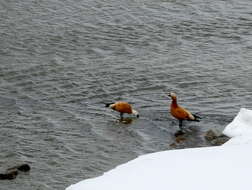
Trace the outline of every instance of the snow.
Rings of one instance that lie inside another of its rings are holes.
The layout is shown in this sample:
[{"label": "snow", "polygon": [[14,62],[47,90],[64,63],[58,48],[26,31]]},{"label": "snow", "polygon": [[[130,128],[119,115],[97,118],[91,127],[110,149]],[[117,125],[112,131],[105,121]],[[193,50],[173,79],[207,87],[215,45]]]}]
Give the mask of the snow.
[{"label": "snow", "polygon": [[239,113],[229,125],[228,124],[222,133],[228,136],[232,138],[224,145],[238,144],[241,144],[252,143],[252,110],[244,109],[246,108],[241,108]]},{"label": "snow", "polygon": [[195,148],[179,150],[172,150],[154,153],[141,156],[125,164],[119,166],[112,170],[105,173],[101,176],[95,178],[84,180],[76,184],[70,186],[65,190],[130,190],[154,190],[152,189],[165,190],[169,189],[176,190],[222,190],[226,189],[231,190],[239,190],[237,189],[247,190],[252,188],[252,181],[250,176],[252,172],[252,111],[244,108],[243,107],[231,123],[227,126],[223,132],[231,138],[228,142],[221,146],[201,148]]}]

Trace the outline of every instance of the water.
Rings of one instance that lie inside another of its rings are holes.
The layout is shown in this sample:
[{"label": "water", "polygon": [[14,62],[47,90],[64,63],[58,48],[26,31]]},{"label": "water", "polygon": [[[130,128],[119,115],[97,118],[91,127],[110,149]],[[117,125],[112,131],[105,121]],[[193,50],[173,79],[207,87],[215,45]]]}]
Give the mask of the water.
[{"label": "water", "polygon": [[[208,146],[203,136],[205,131],[212,128],[223,129],[232,119],[242,106],[252,109],[252,2],[248,0],[239,0],[210,1],[196,0],[182,1],[178,0],[138,1],[56,0],[50,1],[44,0],[36,1],[0,0],[0,118],[1,136],[0,168],[2,172],[7,168],[19,163],[28,162],[32,168],[30,174],[20,174],[14,181],[0,181],[0,189],[45,190],[63,189],[69,185],[84,179],[100,175],[116,166],[143,154],[176,148]],[[204,119],[199,123],[185,123],[190,130],[185,141],[181,143],[175,143],[175,148],[169,145],[175,142],[174,134],[178,129],[178,122],[169,115],[168,108],[170,101],[166,94],[171,91],[177,92],[180,104],[194,112],[199,112]],[[118,114],[105,108],[104,103],[122,99],[129,102],[140,112],[140,118],[123,123],[118,121]]]}]

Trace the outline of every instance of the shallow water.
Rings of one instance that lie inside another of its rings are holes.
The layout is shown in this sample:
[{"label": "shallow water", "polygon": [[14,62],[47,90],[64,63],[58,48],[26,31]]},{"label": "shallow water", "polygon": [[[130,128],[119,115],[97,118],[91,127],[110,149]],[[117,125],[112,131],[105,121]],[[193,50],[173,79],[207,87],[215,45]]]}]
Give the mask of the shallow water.
[{"label": "shallow water", "polygon": [[[69,185],[84,179],[100,175],[104,172],[120,164],[146,153],[178,148],[207,146],[209,144],[203,139],[204,132],[211,128],[223,129],[232,119],[241,107],[252,108],[252,4],[251,0],[231,1],[175,0],[161,1],[105,1],[73,0],[33,1],[1,0],[0,5],[0,115],[1,138],[0,167],[1,172],[17,163],[28,162],[32,168],[30,174],[20,174],[14,181],[0,181],[0,189],[39,190],[63,189]],[[178,123],[168,114],[169,99],[165,94],[171,91],[177,92],[180,104],[203,117],[200,123],[185,123],[189,129],[185,141],[171,146],[175,141],[174,133],[178,130]],[[124,122],[118,122],[119,115],[105,108],[104,103],[120,100],[129,101],[140,113],[140,119],[128,119]]]}]

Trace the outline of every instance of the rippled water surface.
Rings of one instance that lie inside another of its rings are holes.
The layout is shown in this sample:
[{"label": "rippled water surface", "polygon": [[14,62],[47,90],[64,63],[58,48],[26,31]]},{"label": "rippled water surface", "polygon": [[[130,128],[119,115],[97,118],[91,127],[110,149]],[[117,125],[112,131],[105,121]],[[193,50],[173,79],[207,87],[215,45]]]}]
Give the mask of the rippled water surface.
[{"label": "rippled water surface", "polygon": [[[37,0],[1,0],[0,5],[0,130],[0,166],[1,172],[17,163],[28,162],[32,168],[30,174],[20,174],[14,181],[0,181],[0,189],[37,190],[60,190],[75,182],[98,175],[141,154],[171,149],[171,144],[175,143],[175,148],[208,146],[203,136],[204,132],[211,128],[223,129],[232,119],[241,107],[252,108],[252,0],[191,0],[187,1],[177,0],[159,0],[155,1],[141,0],[118,0],[114,1],[100,0]],[[185,142],[176,143],[174,134],[178,129],[178,122],[167,113],[170,102],[166,94],[171,91],[177,92],[180,104],[201,115],[203,119],[200,123],[185,123],[189,130]],[[140,119],[128,119],[124,122],[118,122],[118,114],[104,108],[104,103],[120,100],[129,101],[140,114]]]}]

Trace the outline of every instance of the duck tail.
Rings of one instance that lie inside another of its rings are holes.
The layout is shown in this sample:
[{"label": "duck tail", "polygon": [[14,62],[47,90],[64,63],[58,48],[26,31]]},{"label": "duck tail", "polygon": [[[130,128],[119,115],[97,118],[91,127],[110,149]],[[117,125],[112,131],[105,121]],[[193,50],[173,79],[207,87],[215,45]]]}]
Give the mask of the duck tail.
[{"label": "duck tail", "polygon": [[194,121],[199,122],[200,120],[201,119],[202,119],[199,115],[195,114],[193,114],[194,118],[195,118]]},{"label": "duck tail", "polygon": [[114,103],[105,103],[105,107],[108,107],[112,104]]}]

